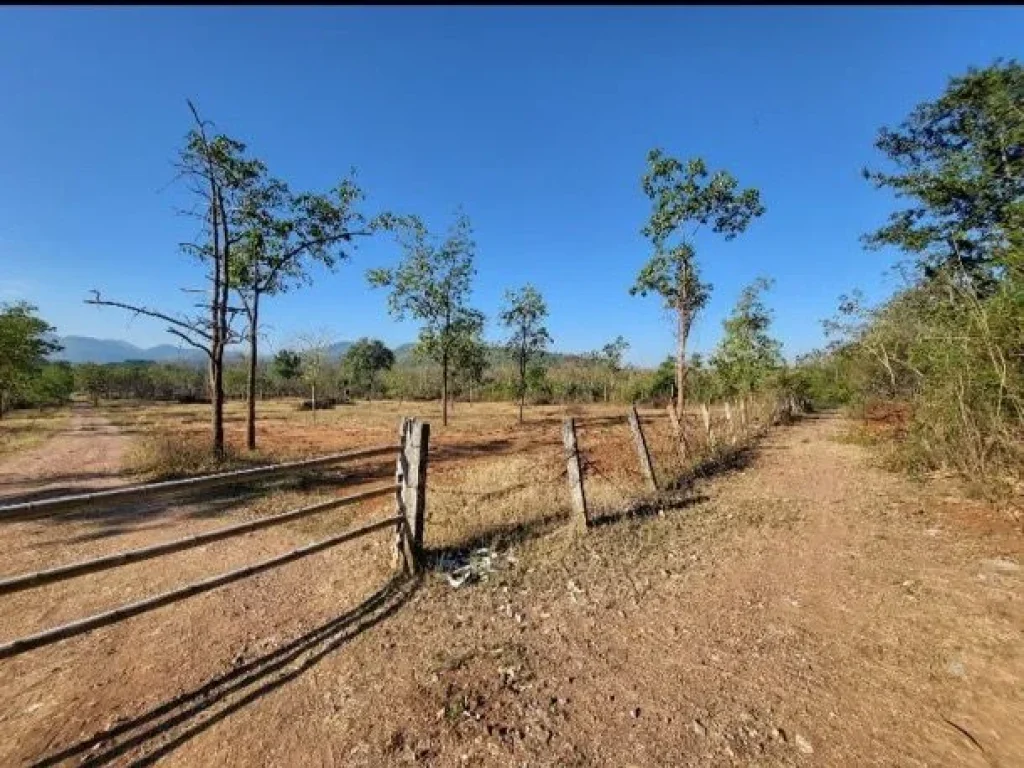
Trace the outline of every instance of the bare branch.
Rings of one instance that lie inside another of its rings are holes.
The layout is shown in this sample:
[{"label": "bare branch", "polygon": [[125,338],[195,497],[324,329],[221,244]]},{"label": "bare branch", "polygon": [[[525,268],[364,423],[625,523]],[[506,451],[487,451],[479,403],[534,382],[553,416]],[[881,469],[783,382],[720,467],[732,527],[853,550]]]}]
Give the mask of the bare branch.
[{"label": "bare branch", "polygon": [[184,333],[172,327],[167,327],[167,332],[180,338],[190,345],[203,351],[208,357],[212,357],[211,350],[206,346],[192,339]]},{"label": "bare branch", "polygon": [[104,300],[100,297],[99,291],[93,289],[94,299],[85,299],[85,303],[100,306],[110,306],[124,309],[128,311],[162,320],[176,327],[201,336],[207,340],[211,340],[210,334],[203,330],[194,322],[189,322],[146,307],[132,305],[118,301]]}]

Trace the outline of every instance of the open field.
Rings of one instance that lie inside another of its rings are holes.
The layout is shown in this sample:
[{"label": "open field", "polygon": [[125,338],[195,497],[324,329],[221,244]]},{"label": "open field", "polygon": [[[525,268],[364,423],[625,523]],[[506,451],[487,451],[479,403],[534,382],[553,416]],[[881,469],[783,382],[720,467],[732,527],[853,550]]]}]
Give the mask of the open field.
[{"label": "open field", "polygon": [[[426,544],[440,564],[467,546],[494,545],[499,557],[488,580],[454,589],[439,566],[419,581],[392,580],[390,532],[375,535],[93,633],[0,662],[0,765],[44,764],[304,765],[890,765],[1009,766],[1024,763],[1021,562],[1020,524],[992,508],[962,500],[954,486],[923,486],[877,469],[863,447],[840,439],[849,425],[838,417],[815,417],[774,431],[726,473],[699,481],[658,516],[614,519],[613,512],[643,488],[622,407],[582,407],[580,436],[593,498],[609,521],[578,537],[570,529],[559,429],[564,408],[533,408],[520,428],[508,404],[457,405],[449,428],[440,427],[435,405],[361,404],[318,414],[316,426],[291,403],[266,403],[260,437],[267,456],[298,456],[394,442],[399,415],[421,415],[432,423]],[[172,538],[376,484],[394,472],[388,456],[327,474],[318,482],[269,488],[249,496],[212,494],[203,499],[4,524],[5,575]],[[389,511],[394,502],[384,499],[81,579],[0,598],[3,641],[272,555]],[[98,422],[108,419],[127,458],[133,439],[171,429],[183,443],[206,428],[203,406],[114,407],[80,419],[99,438]],[[662,476],[680,464],[668,440],[668,420],[652,410],[641,414]],[[91,473],[65,455],[63,484],[118,479],[114,465]],[[242,440],[241,407],[233,404],[228,419],[230,442]],[[62,450],[59,442],[35,448],[40,455]]]},{"label": "open field", "polygon": [[37,446],[68,426],[70,415],[68,409],[51,409],[43,411],[33,409],[29,410],[16,411],[6,414],[0,422],[0,457],[8,456],[20,451],[28,450]]}]

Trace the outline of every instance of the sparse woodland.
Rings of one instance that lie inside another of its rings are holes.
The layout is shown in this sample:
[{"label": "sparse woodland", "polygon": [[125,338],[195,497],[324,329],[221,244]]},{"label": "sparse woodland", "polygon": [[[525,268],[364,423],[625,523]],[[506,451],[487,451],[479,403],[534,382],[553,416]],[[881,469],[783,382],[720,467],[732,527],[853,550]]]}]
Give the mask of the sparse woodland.
[{"label": "sparse woodland", "polygon": [[[92,397],[212,402],[214,451],[222,448],[221,397],[248,399],[248,446],[253,449],[259,400],[283,396],[309,398],[310,355],[296,348],[261,356],[258,347],[260,302],[309,282],[309,266],[317,262],[334,270],[350,260],[359,238],[393,236],[404,255],[398,267],[370,269],[369,284],[387,289],[391,314],[421,321],[419,341],[394,351],[374,339],[362,339],[344,354],[318,355],[315,385],[321,402],[351,399],[442,400],[443,419],[458,401],[513,400],[523,405],[593,402],[697,404],[764,392],[797,397],[819,408],[850,406],[862,415],[888,414],[896,464],[911,470],[951,469],[1010,490],[1022,480],[1024,420],[1024,68],[1014,60],[953,76],[944,92],[917,107],[899,126],[878,131],[878,169],[864,170],[865,181],[896,196],[889,220],[863,238],[868,250],[895,249],[902,255],[903,288],[882,303],[869,307],[855,287],[839,300],[836,316],[823,321],[828,345],[787,363],[771,330],[770,271],[743,290],[723,327],[721,342],[707,355],[689,353],[687,338],[713,287],[701,281],[700,259],[719,258],[719,246],[696,248],[694,235],[703,229],[724,244],[769,214],[756,189],[741,189],[729,171],[710,172],[699,156],[681,162],[658,148],[651,151],[639,186],[651,203],[650,219],[641,226],[653,249],[629,292],[657,296],[675,316],[677,348],[656,370],[622,363],[629,342],[621,336],[593,352],[564,354],[542,325],[548,312],[541,293],[528,284],[493,311],[509,337],[487,343],[482,336],[486,314],[466,303],[477,268],[470,219],[462,212],[445,239],[434,238],[417,216],[361,212],[362,190],[347,176],[329,193],[295,193],[252,156],[245,144],[220,133],[193,108],[194,125],[180,154],[181,170],[197,199],[204,235],[185,250],[207,268],[208,300],[195,318],[95,296],[89,303],[111,305],[162,320],[172,333],[204,351],[207,363],[60,364],[51,362],[53,329],[27,304],[4,305],[0,318],[5,357],[0,363],[0,415],[9,408],[61,404],[76,390]],[[229,351],[244,340],[244,353]]]}]

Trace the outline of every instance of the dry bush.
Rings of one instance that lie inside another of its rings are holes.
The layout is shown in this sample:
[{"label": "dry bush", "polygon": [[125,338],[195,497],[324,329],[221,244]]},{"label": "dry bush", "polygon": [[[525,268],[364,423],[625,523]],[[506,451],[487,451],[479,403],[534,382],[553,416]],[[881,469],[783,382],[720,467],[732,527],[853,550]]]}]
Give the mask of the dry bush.
[{"label": "dry bush", "polygon": [[175,432],[157,432],[139,437],[126,455],[124,465],[128,472],[143,476],[146,480],[153,481],[177,479],[234,468],[246,463],[232,447],[226,445],[224,457],[220,459],[213,453],[208,435],[197,433]]}]

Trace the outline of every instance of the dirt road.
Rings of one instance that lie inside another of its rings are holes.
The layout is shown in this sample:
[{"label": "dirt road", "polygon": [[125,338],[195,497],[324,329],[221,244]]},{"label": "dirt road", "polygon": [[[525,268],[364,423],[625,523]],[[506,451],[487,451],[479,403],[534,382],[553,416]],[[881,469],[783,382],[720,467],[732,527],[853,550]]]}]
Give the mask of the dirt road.
[{"label": "dirt road", "polygon": [[72,416],[67,428],[56,434],[42,445],[18,453],[0,461],[0,504],[113,485],[124,481],[120,475],[122,460],[128,440],[127,436],[84,403],[76,402],[72,408]]},{"label": "dirt road", "polygon": [[[355,553],[322,555],[108,630],[0,663],[0,764],[88,763],[251,766],[505,765],[596,766],[697,765],[1024,766],[1024,615],[1021,590],[1023,549],[1020,522],[936,484],[918,484],[874,467],[868,450],[841,441],[843,420],[820,416],[773,433],[743,467],[697,486],[689,503],[652,518],[621,520],[574,539],[568,529],[523,531],[524,539],[489,581],[454,590],[441,575],[385,589],[387,541],[368,544]],[[60,618],[71,596],[57,592],[62,608],[50,615],[34,602],[0,603],[0,610],[33,628]],[[114,599],[135,579],[159,581],[149,570],[105,579],[92,600]],[[181,579],[215,555],[213,548],[175,566]],[[287,542],[260,538],[257,550]]]}]

